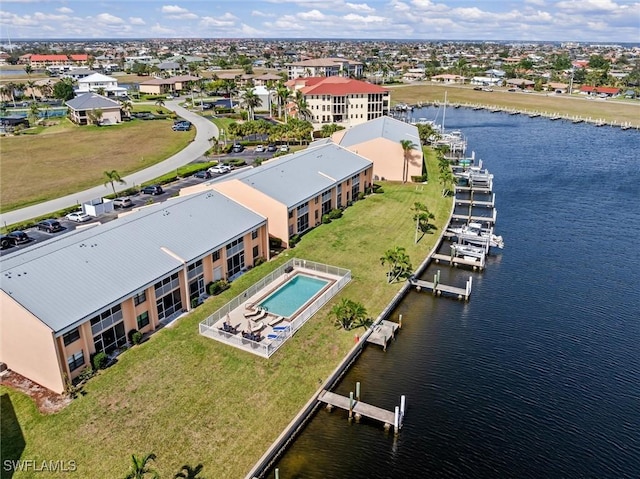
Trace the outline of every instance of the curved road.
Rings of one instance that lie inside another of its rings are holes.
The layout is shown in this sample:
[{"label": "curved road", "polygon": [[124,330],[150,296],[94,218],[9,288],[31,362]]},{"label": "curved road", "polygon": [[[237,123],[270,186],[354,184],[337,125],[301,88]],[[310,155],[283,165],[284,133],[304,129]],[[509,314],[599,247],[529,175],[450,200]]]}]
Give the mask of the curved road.
[{"label": "curved road", "polygon": [[[137,172],[123,178],[129,187],[151,180],[172,171],[197,159],[205,153],[211,146],[209,139],[219,135],[217,127],[210,121],[181,107],[177,101],[167,101],[165,106],[193,124],[197,130],[195,139],[184,149],[169,158],[146,169]],[[41,216],[81,203],[104,196],[112,194],[110,186],[102,185],[42,203],[0,214],[0,224],[9,225]]]}]

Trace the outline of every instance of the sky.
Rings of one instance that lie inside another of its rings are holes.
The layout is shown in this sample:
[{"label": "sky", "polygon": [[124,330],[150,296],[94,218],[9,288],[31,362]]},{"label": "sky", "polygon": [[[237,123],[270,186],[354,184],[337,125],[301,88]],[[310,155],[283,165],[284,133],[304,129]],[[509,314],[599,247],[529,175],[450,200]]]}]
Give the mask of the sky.
[{"label": "sky", "polygon": [[71,38],[283,38],[457,40],[571,41],[594,43],[615,42],[640,43],[640,1],[624,0],[253,0],[202,0],[196,1],[122,0],[0,0],[0,40]]}]

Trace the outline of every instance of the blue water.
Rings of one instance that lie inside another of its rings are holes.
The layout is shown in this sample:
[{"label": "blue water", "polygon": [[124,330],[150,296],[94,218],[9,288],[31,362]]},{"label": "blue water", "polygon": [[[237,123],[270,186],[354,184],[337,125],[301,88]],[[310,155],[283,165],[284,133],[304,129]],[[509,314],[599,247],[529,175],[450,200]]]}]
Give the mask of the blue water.
[{"label": "blue water", "polygon": [[301,307],[318,293],[329,281],[298,274],[282,286],[260,303],[260,306],[264,307],[271,313],[286,317],[290,317]]},{"label": "blue water", "polygon": [[[335,390],[346,396],[360,380],[364,401],[392,410],[402,393],[407,395],[407,413],[404,427],[396,439],[374,422],[348,423],[345,412],[320,410],[277,464],[281,478],[640,478],[640,292],[640,134],[635,131],[453,108],[446,115],[447,129],[461,129],[468,139],[469,147],[493,174],[498,213],[496,232],[504,237],[506,246],[488,258],[487,269],[481,273],[436,264],[425,273],[429,277],[440,268],[444,284],[462,285],[470,274],[474,278],[472,295],[468,303],[436,297],[426,293],[410,292],[392,315],[392,319],[403,313],[403,327],[386,352],[369,345]],[[433,119],[436,110],[425,109],[413,115]]]}]

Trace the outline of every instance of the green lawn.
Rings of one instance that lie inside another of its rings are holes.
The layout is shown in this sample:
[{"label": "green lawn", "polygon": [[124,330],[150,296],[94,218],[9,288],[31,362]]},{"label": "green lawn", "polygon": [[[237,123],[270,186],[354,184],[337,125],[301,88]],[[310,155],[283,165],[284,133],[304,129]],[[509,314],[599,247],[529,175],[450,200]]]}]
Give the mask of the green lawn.
[{"label": "green lawn", "polygon": [[[156,465],[162,477],[171,478],[183,464],[204,464],[203,476],[214,478],[238,478],[244,476],[351,348],[355,331],[347,332],[335,329],[328,315],[331,305],[343,297],[363,302],[372,317],[377,316],[402,285],[385,283],[385,271],[378,260],[388,248],[405,246],[415,268],[427,254],[447,221],[452,198],[441,199],[435,155],[429,154],[429,172],[433,180],[421,190],[416,185],[383,183],[384,193],[370,196],[347,209],[342,218],[313,230],[293,249],[249,272],[234,282],[233,287],[222,295],[211,299],[173,327],[160,330],[145,343],[122,354],[117,364],[97,375],[85,387],[86,394],[56,415],[44,416],[35,411],[33,402],[22,394],[1,386],[4,407],[10,398],[18,424],[3,410],[2,446],[3,457],[16,458],[7,448],[20,443],[20,434],[25,437],[21,459],[52,459],[75,460],[78,466],[78,477],[121,477],[126,474],[130,455],[154,452],[158,457]],[[198,323],[248,286],[294,256],[352,269],[353,280],[340,295],[318,313],[268,361],[198,335]],[[414,225],[411,208],[416,201],[425,202],[436,216],[437,231],[414,244]],[[31,476],[17,472],[12,478],[18,479]],[[45,477],[65,477],[69,474],[49,474]]]}]

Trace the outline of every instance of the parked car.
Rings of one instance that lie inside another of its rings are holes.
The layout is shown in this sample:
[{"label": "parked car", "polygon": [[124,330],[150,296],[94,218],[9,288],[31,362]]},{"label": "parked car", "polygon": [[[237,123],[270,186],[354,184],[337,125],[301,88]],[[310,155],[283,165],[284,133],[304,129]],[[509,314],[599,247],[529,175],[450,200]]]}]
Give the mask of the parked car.
[{"label": "parked car", "polygon": [[150,185],[143,187],[141,191],[143,194],[158,195],[162,194],[164,191],[160,185]]},{"label": "parked car", "polygon": [[237,143],[235,144],[234,144],[231,151],[235,153],[239,153],[243,151],[244,150],[244,146],[241,144]]},{"label": "parked car", "polygon": [[171,95],[167,95],[166,98],[168,100],[172,100],[175,98]]},{"label": "parked car", "polygon": [[67,219],[74,222],[80,223],[89,221],[93,218],[91,216],[81,211],[76,211],[78,212],[73,212],[66,215],[66,219]]},{"label": "parked car", "polygon": [[276,152],[277,150],[277,146],[275,144],[271,143],[272,144],[268,144],[267,149],[268,152]]},{"label": "parked car", "polygon": [[47,219],[39,222],[36,226],[38,230],[45,231],[52,233],[63,230],[63,228],[59,221],[52,219]]},{"label": "parked car", "polygon": [[32,240],[31,239],[25,232],[18,230],[8,233],[7,237],[14,245],[27,243]]},{"label": "parked car", "polygon": [[172,128],[173,131],[188,131],[190,130],[190,126],[188,125],[173,125]]},{"label": "parked car", "polygon": [[261,153],[265,151],[265,147],[262,145],[257,145],[254,150],[257,153]]},{"label": "parked car", "polygon": [[224,174],[230,171],[231,171],[232,167],[229,165],[219,164],[217,165],[212,167],[207,170],[209,173],[214,174]]},{"label": "parked car", "polygon": [[128,197],[119,197],[121,198],[116,198],[113,200],[113,204],[114,208],[126,208],[134,206],[132,200]]},{"label": "parked car", "polygon": [[5,249],[11,247],[13,244],[13,240],[7,236],[1,234],[0,239],[0,249]]},{"label": "parked car", "polygon": [[196,172],[195,172],[193,176],[196,178],[206,179],[210,179],[212,177],[211,173],[207,170],[201,170]]},{"label": "parked car", "polygon": [[282,152],[288,152],[289,150],[289,146],[286,144],[282,145],[281,144],[279,151]]}]

